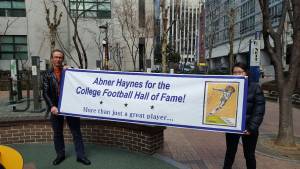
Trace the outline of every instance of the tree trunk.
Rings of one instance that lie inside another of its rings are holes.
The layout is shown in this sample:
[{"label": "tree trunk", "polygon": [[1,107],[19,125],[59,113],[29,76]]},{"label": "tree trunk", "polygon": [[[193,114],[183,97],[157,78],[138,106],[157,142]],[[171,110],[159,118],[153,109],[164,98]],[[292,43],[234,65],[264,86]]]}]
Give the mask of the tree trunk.
[{"label": "tree trunk", "polygon": [[56,31],[54,30],[50,30],[50,54],[55,48],[55,43]]},{"label": "tree trunk", "polygon": [[230,10],[229,17],[230,20],[228,32],[229,36],[229,47],[230,45],[229,54],[229,70],[231,71],[233,67],[234,61],[233,46],[234,48],[234,28],[235,22],[234,24],[235,20],[235,11],[232,7]]},{"label": "tree trunk", "polygon": [[[294,133],[293,124],[293,116],[291,96],[293,92],[290,87],[281,87],[280,90],[279,102],[280,106],[279,117],[279,128],[277,138],[275,142],[277,145],[284,146],[296,146],[295,143]],[[285,82],[284,84],[285,79],[282,75],[278,80],[277,86],[290,86],[290,82]]]},{"label": "tree trunk", "polygon": [[78,58],[80,66],[79,68],[83,69],[81,68],[83,68],[83,64],[82,57],[80,51],[80,50],[76,41],[77,37],[76,39],[76,33],[72,38],[74,45],[78,55]]},{"label": "tree trunk", "polygon": [[163,24],[162,22],[163,26],[162,43],[161,54],[162,52],[162,71],[163,73],[167,73],[167,33],[168,31],[167,26],[168,22],[167,9],[165,7],[165,0],[162,0],[161,3],[162,18]]},{"label": "tree trunk", "polygon": [[[281,146],[294,147],[296,146],[295,142],[293,125],[292,102],[291,98],[293,93],[296,86],[296,80],[300,70],[299,68],[300,64],[300,55],[299,51],[300,47],[300,28],[300,1],[298,0],[286,1],[288,0],[283,1],[282,14],[279,21],[279,26],[274,30],[271,23],[271,19],[272,17],[269,13],[269,6],[268,1],[264,0],[259,0],[261,8],[263,21],[263,30],[264,44],[266,49],[274,65],[275,71],[275,77],[280,94],[279,99],[280,110],[279,117],[279,128],[277,138],[275,141],[276,144]],[[289,73],[287,77],[284,76],[282,60],[282,49],[286,44],[282,42],[282,38],[285,23],[287,25],[286,16],[287,12],[289,15],[289,24],[293,30],[292,39],[293,37],[292,53],[290,59],[289,69]],[[274,45],[271,45],[270,39],[272,37]]]},{"label": "tree trunk", "polygon": [[163,73],[167,73],[167,33],[164,32],[163,34],[162,45],[162,71]]},{"label": "tree trunk", "polygon": [[[209,49],[208,53],[209,51],[208,56],[208,72],[212,70],[211,60],[212,56],[212,47],[209,47]],[[209,41],[211,41],[210,39]]]},{"label": "tree trunk", "polygon": [[[134,44],[131,47],[132,54],[131,55],[132,55],[132,60],[133,60],[133,67],[134,67],[134,71],[136,71],[136,52],[138,52],[138,49],[136,49],[135,53],[134,53]],[[134,43],[134,42],[133,42]]]},{"label": "tree trunk", "polygon": [[208,72],[212,70],[212,52],[214,45],[215,32],[213,29],[211,33],[210,31],[208,42],[209,40],[208,49],[209,47],[208,51],[209,49],[208,53],[209,51],[208,56]]},{"label": "tree trunk", "polygon": [[282,72],[282,76],[278,76],[277,78],[279,78],[277,85],[279,86],[280,90],[280,105],[279,128],[278,135],[276,140],[276,144],[283,146],[291,146],[296,147],[294,135],[293,120],[293,114],[292,107],[293,107],[291,98],[296,88],[297,84],[297,77],[299,77],[299,68],[300,58],[299,60],[300,55],[299,51],[300,47],[300,33],[299,29],[295,29],[297,30],[294,30],[293,42],[292,53],[292,58],[289,69],[289,73],[288,78],[284,78],[283,74]]},{"label": "tree trunk", "polygon": [[77,30],[78,29],[74,29],[76,30],[77,37],[76,35],[77,38],[82,51],[84,62],[84,69],[87,69],[88,67],[88,61],[86,52],[80,37],[79,38],[79,34]]}]

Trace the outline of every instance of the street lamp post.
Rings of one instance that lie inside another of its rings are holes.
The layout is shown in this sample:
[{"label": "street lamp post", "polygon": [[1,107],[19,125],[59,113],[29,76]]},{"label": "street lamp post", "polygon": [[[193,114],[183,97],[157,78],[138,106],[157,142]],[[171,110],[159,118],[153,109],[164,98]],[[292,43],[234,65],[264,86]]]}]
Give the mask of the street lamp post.
[{"label": "street lamp post", "polygon": [[108,63],[109,59],[108,52],[108,24],[106,21],[106,24],[98,27],[101,29],[104,29],[105,31],[105,38],[102,42],[104,49],[105,56],[104,67],[105,70],[108,70]]}]

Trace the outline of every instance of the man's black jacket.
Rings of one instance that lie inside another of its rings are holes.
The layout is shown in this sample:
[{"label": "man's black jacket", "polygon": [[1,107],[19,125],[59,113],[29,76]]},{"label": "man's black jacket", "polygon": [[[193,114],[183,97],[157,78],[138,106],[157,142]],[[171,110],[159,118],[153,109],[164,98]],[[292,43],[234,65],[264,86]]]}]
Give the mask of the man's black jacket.
[{"label": "man's black jacket", "polygon": [[53,69],[49,69],[51,70],[46,71],[43,77],[43,96],[48,107],[48,110],[50,110],[52,106],[56,106],[57,108],[58,104],[59,94],[58,95],[59,89],[59,83],[57,79],[56,79],[54,74]]}]

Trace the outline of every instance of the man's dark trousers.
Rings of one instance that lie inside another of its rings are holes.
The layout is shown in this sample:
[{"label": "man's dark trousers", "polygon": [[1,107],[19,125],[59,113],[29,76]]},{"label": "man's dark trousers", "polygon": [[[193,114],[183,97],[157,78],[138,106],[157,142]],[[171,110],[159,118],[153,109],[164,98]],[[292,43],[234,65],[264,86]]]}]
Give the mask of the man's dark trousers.
[{"label": "man's dark trousers", "polygon": [[66,118],[67,123],[72,134],[76,153],[77,154],[77,158],[83,158],[84,156],[84,147],[81,133],[80,126],[80,118],[76,117],[64,116],[59,116],[51,115],[52,128],[54,133],[54,143],[57,156],[65,156],[65,146],[64,141],[63,130],[64,118]]}]

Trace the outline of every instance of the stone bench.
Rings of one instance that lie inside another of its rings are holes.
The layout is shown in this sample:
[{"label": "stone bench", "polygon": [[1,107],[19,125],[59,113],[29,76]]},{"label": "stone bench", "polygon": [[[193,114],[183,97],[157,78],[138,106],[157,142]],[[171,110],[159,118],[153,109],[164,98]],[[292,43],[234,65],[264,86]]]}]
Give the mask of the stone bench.
[{"label": "stone bench", "polygon": [[277,101],[278,101],[279,95],[280,94],[276,91],[266,91],[268,92],[264,92],[264,94],[265,98],[270,100]]}]

